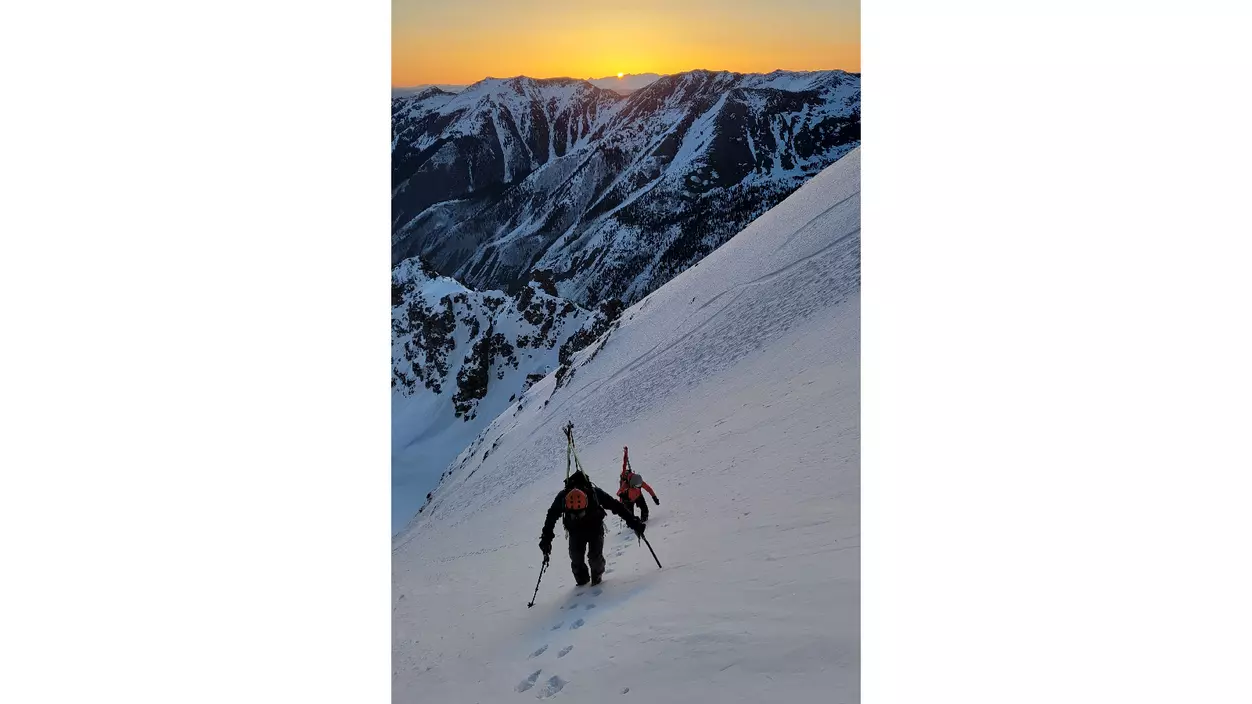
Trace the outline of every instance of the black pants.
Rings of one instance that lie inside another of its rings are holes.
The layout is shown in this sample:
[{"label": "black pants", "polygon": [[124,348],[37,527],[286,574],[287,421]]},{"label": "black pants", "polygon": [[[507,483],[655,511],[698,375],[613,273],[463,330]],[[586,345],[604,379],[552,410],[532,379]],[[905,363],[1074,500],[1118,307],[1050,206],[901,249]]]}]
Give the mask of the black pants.
[{"label": "black pants", "polygon": [[[604,534],[603,523],[598,523],[593,528],[577,531],[571,531],[569,535],[569,550],[573,574],[578,584],[582,585],[587,583],[592,575],[596,577],[602,576],[605,569],[605,559],[603,554]],[[587,569],[590,562],[590,575]]]},{"label": "black pants", "polygon": [[640,510],[640,517],[642,521],[647,522],[649,514],[649,509],[645,500],[645,496],[641,494],[634,502],[630,502],[624,494],[620,497],[624,505],[628,510],[632,516],[635,515],[635,507],[638,506]]}]

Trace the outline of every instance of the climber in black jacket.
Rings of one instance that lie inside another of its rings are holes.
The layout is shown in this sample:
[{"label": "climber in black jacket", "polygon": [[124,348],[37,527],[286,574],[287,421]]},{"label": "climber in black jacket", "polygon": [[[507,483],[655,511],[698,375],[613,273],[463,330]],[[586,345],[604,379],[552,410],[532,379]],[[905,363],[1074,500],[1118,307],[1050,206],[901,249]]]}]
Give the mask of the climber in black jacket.
[{"label": "climber in black jacket", "polygon": [[592,484],[583,471],[577,471],[567,479],[565,488],[557,494],[547,513],[541,536],[540,546],[546,564],[550,555],[557,517],[563,515],[563,522],[568,534],[572,571],[578,586],[587,585],[589,578],[592,585],[600,584],[605,567],[605,559],[603,553],[605,508],[611,510],[625,521],[630,528],[642,536],[646,525],[630,513],[618,500]]}]

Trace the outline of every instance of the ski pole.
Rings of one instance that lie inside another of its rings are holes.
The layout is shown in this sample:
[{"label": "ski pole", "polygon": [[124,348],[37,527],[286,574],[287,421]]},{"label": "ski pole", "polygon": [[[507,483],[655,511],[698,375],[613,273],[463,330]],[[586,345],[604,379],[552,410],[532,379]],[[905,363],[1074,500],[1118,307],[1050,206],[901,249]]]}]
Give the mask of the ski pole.
[{"label": "ski pole", "polygon": [[539,586],[543,575],[549,563],[549,559],[546,555],[536,585],[535,592],[530,603],[528,603],[528,608],[533,607]]},{"label": "ski pole", "polygon": [[647,546],[657,564],[659,569],[662,568],[661,564],[645,535],[641,534],[639,536]]}]

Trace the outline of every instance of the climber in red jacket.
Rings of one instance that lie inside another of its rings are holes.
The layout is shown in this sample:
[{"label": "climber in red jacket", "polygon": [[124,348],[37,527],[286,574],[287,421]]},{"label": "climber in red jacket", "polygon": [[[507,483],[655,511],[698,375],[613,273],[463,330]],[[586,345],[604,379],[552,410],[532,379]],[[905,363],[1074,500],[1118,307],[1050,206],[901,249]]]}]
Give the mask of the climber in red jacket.
[{"label": "climber in red jacket", "polygon": [[628,448],[624,447],[622,471],[620,477],[620,485],[617,493],[621,501],[633,517],[636,504],[640,509],[640,517],[643,522],[648,521],[649,510],[643,497],[643,490],[647,491],[652,497],[655,504],[659,506],[659,499],[653,490],[643,479],[639,474],[633,472],[630,466],[628,456]]}]

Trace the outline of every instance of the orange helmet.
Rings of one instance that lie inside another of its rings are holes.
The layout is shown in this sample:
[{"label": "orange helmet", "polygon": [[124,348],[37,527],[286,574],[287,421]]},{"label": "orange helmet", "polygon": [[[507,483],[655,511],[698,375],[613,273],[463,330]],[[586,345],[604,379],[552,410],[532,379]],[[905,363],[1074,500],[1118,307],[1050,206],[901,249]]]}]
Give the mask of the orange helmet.
[{"label": "orange helmet", "polygon": [[565,501],[565,507],[570,510],[575,511],[585,510],[588,506],[588,500],[587,495],[581,490],[576,488],[571,490],[566,494]]}]

